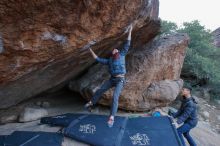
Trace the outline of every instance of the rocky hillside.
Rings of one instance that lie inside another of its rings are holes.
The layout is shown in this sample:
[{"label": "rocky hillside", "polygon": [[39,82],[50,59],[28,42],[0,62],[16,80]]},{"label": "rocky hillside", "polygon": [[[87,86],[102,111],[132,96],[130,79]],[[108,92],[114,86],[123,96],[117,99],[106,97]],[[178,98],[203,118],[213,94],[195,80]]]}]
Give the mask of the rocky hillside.
[{"label": "rocky hillside", "polygon": [[216,47],[220,47],[220,26],[219,28],[212,32],[214,40],[214,44]]},{"label": "rocky hillside", "polygon": [[[104,1],[96,0],[31,0],[1,0],[0,5],[0,89],[0,108],[7,108],[29,98],[51,89],[57,90],[68,84],[70,80],[82,80],[91,86],[93,82],[81,74],[88,70],[97,70],[97,65],[93,66],[94,60],[89,53],[88,47],[91,47],[99,56],[106,57],[111,49],[121,45],[126,36],[126,31],[129,25],[133,24],[134,28],[132,35],[132,45],[127,59],[128,77],[129,82],[123,93],[120,103],[122,108],[132,110],[144,110],[158,106],[164,106],[175,99],[182,85],[182,81],[179,78],[180,73],[185,55],[185,49],[188,43],[188,39],[187,35],[177,35],[161,38],[154,39],[160,30],[160,21],[158,17],[159,7],[159,0],[108,0]],[[111,96],[108,91],[106,101],[101,104],[107,104]],[[86,98],[88,98],[87,93],[80,90],[76,90],[81,93]],[[98,74],[102,74],[106,71],[102,68]],[[93,73],[90,77],[94,77],[96,73]],[[102,80],[105,78],[97,78],[97,80]],[[97,81],[97,87],[101,82]],[[169,94],[164,96],[164,92]],[[173,92],[169,92],[171,88]]]}]

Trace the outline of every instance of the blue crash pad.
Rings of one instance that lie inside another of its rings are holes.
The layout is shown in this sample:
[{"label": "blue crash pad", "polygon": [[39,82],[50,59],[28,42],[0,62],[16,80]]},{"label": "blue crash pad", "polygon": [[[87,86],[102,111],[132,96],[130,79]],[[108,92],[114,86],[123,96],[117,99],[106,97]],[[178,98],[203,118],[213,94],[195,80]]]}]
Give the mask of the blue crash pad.
[{"label": "blue crash pad", "polygon": [[181,143],[177,134],[176,130],[173,126],[170,119],[167,117],[139,117],[137,118],[133,118],[128,120],[121,144],[122,145],[129,146],[138,145],[161,146],[181,146]]},{"label": "blue crash pad", "polygon": [[38,132],[20,131],[16,131],[11,134],[12,135],[5,136],[1,146],[61,146],[62,140],[63,140],[63,136],[62,134],[46,132]]},{"label": "blue crash pad", "polygon": [[7,136],[5,135],[0,135],[0,146],[4,146],[4,143]]},{"label": "blue crash pad", "polygon": [[79,114],[67,113],[68,114],[59,115],[51,117],[45,117],[41,118],[41,121],[39,121],[43,124],[47,124],[51,126],[59,126],[66,127],[74,120],[82,116],[83,116],[83,114]]},{"label": "blue crash pad", "polygon": [[115,117],[115,122],[113,127],[111,128],[108,127],[107,123],[108,117],[103,115],[85,115],[81,117],[79,118],[81,119],[74,120],[65,130],[64,134],[67,136],[79,141],[82,141],[89,144],[97,146],[113,146],[117,143],[121,141],[121,136],[120,138],[121,132],[123,127],[126,126],[126,122],[125,124],[127,118],[121,117]]},{"label": "blue crash pad", "polygon": [[122,117],[116,116],[114,125],[111,129],[107,125],[108,116],[103,115],[83,114],[66,114],[53,117],[47,117],[46,122],[41,120],[42,123],[46,123],[52,125],[57,125],[66,127],[64,131],[65,136],[67,136],[76,140],[81,141],[88,144],[96,146],[138,146],[142,145],[149,146],[182,146],[175,127],[174,127],[170,118],[165,116],[155,117],[138,117],[132,118]]}]

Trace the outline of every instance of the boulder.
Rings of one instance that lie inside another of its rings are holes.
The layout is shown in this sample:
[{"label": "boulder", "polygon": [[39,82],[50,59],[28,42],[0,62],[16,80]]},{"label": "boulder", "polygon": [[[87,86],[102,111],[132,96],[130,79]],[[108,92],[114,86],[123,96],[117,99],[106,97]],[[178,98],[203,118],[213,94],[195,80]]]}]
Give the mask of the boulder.
[{"label": "boulder", "polygon": [[[157,107],[165,106],[175,99],[183,85],[183,82],[180,78],[180,74],[184,59],[189,38],[186,34],[174,34],[167,36],[162,36],[155,39],[143,47],[139,48],[135,48],[128,54],[126,60],[127,72],[126,78],[127,82],[121,94],[119,101],[119,108],[135,111],[142,111],[151,109]],[[98,64],[93,67],[79,79],[71,81],[69,85],[70,89],[74,91],[79,92],[84,98],[89,99],[94,95],[95,91],[100,87],[102,83],[110,77],[107,70],[107,67],[100,64]],[[106,105],[110,105],[113,90],[111,90],[106,92],[103,96],[104,97],[100,102],[101,104]]]},{"label": "boulder", "polygon": [[34,121],[39,119],[48,115],[48,111],[42,108],[36,108],[30,107],[26,107],[22,113],[20,114],[19,118],[19,122],[25,122]]},{"label": "boulder", "polygon": [[0,95],[0,108],[6,108],[50,89],[56,89],[65,86],[69,80],[79,75],[94,63],[93,59],[90,55],[87,49],[91,47],[100,55],[106,56],[111,48],[119,46],[121,42],[126,36],[125,31],[130,24],[134,24],[134,30],[132,36],[133,41],[132,46],[141,46],[147,43],[159,33],[160,27],[160,21],[158,17],[159,7],[159,0],[113,0],[109,1],[103,0],[42,0],[31,0],[15,1],[1,0],[0,5]]}]

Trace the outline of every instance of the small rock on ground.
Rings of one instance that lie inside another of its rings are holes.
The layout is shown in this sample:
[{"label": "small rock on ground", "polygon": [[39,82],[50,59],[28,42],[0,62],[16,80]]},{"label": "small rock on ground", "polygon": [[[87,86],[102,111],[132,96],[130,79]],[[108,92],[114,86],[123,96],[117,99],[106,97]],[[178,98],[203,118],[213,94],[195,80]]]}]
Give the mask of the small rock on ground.
[{"label": "small rock on ground", "polygon": [[37,120],[43,117],[48,115],[48,111],[47,110],[42,108],[38,108],[26,107],[22,113],[20,114],[19,118],[19,122],[27,122]]}]

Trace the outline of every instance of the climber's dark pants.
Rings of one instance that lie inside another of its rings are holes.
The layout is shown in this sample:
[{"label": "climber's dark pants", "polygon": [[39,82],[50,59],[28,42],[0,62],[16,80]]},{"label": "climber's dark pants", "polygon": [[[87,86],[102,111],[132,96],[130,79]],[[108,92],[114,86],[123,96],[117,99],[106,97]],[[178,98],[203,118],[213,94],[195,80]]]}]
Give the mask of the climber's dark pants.
[{"label": "climber's dark pants", "polygon": [[184,135],[184,136],[187,140],[190,145],[191,146],[196,146],[196,144],[193,139],[190,135],[189,133],[192,128],[194,128],[194,127],[186,123],[185,122],[182,126],[177,129],[180,139],[183,145],[184,146],[185,146],[185,144],[182,134]]},{"label": "climber's dark pants", "polygon": [[95,104],[99,101],[103,93],[110,89],[110,88],[115,87],[115,89],[113,95],[113,100],[112,102],[110,115],[115,116],[117,112],[118,106],[118,102],[120,94],[123,88],[125,82],[125,78],[117,77],[111,77],[109,80],[104,82],[100,88],[101,89],[98,89],[95,93],[95,94],[92,98],[92,103]]}]

